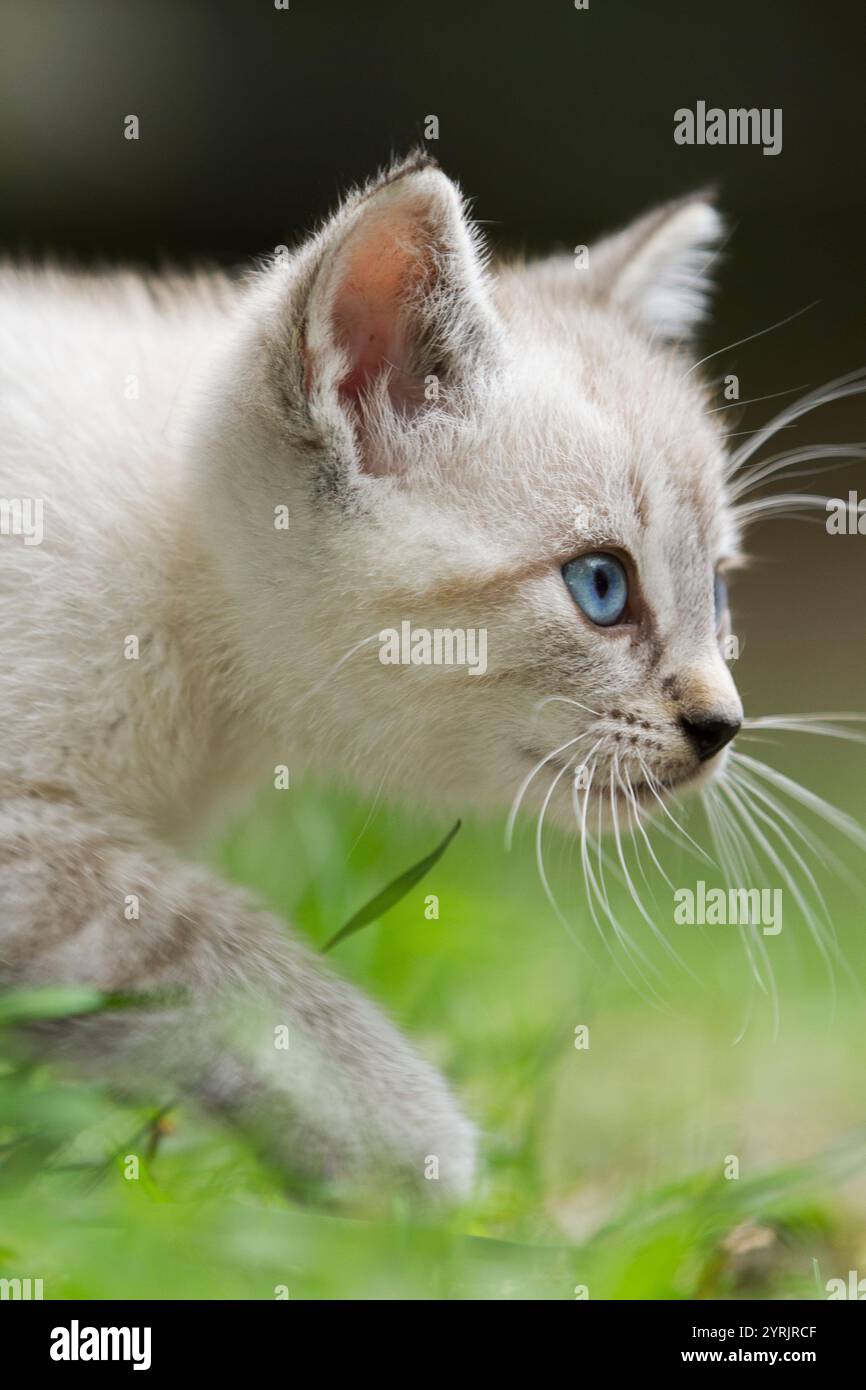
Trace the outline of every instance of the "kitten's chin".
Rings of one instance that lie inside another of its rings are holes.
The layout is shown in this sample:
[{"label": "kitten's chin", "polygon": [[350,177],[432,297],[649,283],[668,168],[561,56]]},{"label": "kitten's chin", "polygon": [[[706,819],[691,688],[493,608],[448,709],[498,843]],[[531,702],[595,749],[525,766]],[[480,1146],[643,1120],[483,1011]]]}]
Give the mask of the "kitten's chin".
[{"label": "kitten's chin", "polygon": [[726,747],[713,757],[699,764],[680,780],[676,790],[681,794],[700,791],[708,787],[722,776],[727,765],[732,751],[730,747]]}]

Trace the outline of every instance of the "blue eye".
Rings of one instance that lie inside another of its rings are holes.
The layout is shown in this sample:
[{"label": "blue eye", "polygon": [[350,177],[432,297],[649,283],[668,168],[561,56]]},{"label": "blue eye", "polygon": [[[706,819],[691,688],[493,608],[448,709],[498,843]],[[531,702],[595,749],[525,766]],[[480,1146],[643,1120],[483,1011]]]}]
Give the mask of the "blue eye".
[{"label": "blue eye", "polygon": [[600,552],[582,555],[564,565],[562,571],[565,583],[576,603],[593,623],[602,626],[608,626],[617,622],[624,612],[628,598],[628,583],[624,565],[612,554]]},{"label": "blue eye", "polygon": [[722,573],[716,573],[714,581],[714,597],[716,628],[720,628],[729,604],[727,583]]}]

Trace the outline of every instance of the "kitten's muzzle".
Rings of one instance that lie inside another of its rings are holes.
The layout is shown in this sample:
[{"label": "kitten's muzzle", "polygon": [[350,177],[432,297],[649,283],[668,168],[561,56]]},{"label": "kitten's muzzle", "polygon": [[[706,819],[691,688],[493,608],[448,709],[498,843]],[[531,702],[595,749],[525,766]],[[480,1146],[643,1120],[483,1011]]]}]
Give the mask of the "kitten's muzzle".
[{"label": "kitten's muzzle", "polygon": [[683,717],[680,722],[681,727],[693,746],[701,763],[709,760],[722,750],[736,735],[741,727],[741,720],[711,715],[693,719]]}]

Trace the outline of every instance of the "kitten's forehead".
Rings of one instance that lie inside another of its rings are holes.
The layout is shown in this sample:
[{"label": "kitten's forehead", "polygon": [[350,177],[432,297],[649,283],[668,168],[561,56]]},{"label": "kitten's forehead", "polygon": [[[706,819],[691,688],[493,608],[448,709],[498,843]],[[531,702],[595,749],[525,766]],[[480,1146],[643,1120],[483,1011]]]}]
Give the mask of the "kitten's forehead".
[{"label": "kitten's forehead", "polygon": [[[507,427],[508,405],[499,403],[503,456],[511,456],[521,482],[532,496],[535,525],[567,546],[570,537],[580,543],[617,543],[636,552],[653,543],[701,551],[715,562],[734,542],[725,506],[724,453],[721,437],[708,397],[682,356],[653,351],[620,332],[615,343],[588,354],[561,344],[533,355],[532,379],[517,382],[513,398],[524,403],[532,390],[532,405],[513,431]],[[515,490],[505,486],[505,504],[509,505]]]}]

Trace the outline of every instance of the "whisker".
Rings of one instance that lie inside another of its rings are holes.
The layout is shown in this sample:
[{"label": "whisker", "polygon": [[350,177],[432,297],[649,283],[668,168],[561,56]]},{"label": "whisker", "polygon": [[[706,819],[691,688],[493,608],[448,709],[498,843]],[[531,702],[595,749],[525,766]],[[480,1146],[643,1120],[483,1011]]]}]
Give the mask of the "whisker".
[{"label": "whisker", "polygon": [[642,861],[637,849],[637,843],[635,839],[635,830],[639,833],[642,838],[656,869],[669,888],[673,889],[673,885],[658,860],[650,839],[641,819],[641,813],[627,769],[622,769],[626,784],[627,806],[632,837],[635,844],[636,857],[642,875],[648,889],[652,894],[652,889],[644,869]]},{"label": "whisker", "polygon": [[[642,948],[631,938],[614,913],[611,907],[604,874],[604,856],[602,848],[602,796],[598,794],[598,832],[596,840],[597,860],[601,893],[601,901],[606,918],[610,924],[621,948],[649,992],[651,998],[645,1001],[649,1003],[655,1002],[655,1006],[665,1010],[664,1002],[646,972],[647,971],[661,979],[661,973],[648,959]],[[641,966],[646,966],[646,971]]]},{"label": "whisker", "polygon": [[[748,882],[750,878],[760,876],[761,871],[757,856],[751,843],[744,833],[739,814],[741,807],[731,798],[729,825],[732,855],[730,862],[735,871],[735,877],[729,881],[735,884]],[[718,783],[719,800],[720,806],[725,806],[725,798],[726,782]]]},{"label": "whisker", "polygon": [[[759,434],[763,431],[764,427],[755,427],[749,429],[737,431],[725,431],[724,436],[725,440],[741,437]],[[794,429],[799,427],[793,423],[785,426],[780,426],[778,432]]]},{"label": "whisker", "polygon": [[[744,823],[749,826],[755,838],[770,861],[780,874],[798,906],[827,969],[835,1004],[835,978],[831,956],[828,950],[821,924],[795,878],[766,835],[757,824],[753,811],[746,806],[732,782],[720,783],[720,792],[729,796],[734,802]],[[787,851],[803,866],[802,858],[792,847],[783,833],[774,827],[785,843]],[[769,818],[757,808],[753,808],[756,814],[766,822]],[[821,905],[826,913],[822,898]]]},{"label": "whisker", "polygon": [[550,703],[559,702],[578,708],[589,713],[597,718],[602,718],[600,713],[579,701],[573,698],[556,695],[546,697],[537,703],[534,707],[535,711],[539,711]]},{"label": "whisker", "polygon": [[761,779],[770,782],[789,795],[846,837],[860,849],[866,849],[866,834],[856,821],[850,816],[791,778],[753,757],[741,752],[732,752],[731,761],[748,767]]},{"label": "whisker", "polygon": [[[858,443],[843,445],[808,446],[796,450],[784,451],[745,470],[729,489],[731,499],[736,500],[767,480],[791,466],[803,463],[834,460],[830,467],[838,466],[841,461],[862,460],[866,455],[866,446]],[[806,473],[820,471],[806,469]],[[790,473],[785,476],[796,476]]]},{"label": "whisker", "polygon": [[[805,807],[860,848],[866,848],[866,835],[858,823],[849,816],[794,780],[761,762],[742,753],[732,754],[732,762],[736,762],[740,776],[744,775],[745,767],[751,769],[755,776],[769,782]],[[860,983],[848,961],[835,942],[835,935],[831,919],[826,913],[830,933],[833,938],[836,958],[850,980],[859,988]],[[858,895],[863,885],[857,881],[844,866],[839,865],[840,874]],[[827,851],[821,840],[815,837],[820,848],[824,849],[826,862],[839,864],[838,859],[831,851]],[[776,808],[778,813],[782,813],[780,808]]]},{"label": "whisker", "polygon": [[866,390],[866,383],[863,379],[864,369],[858,368],[816,389],[781,411],[761,430],[755,434],[731,456],[730,467],[732,472],[736,471],[768,440],[781,430],[811,411],[849,396],[861,394]]},{"label": "whisker", "polygon": [[629,872],[622,844],[617,806],[617,787],[619,783],[618,754],[614,754],[609,793],[611,816],[616,850],[625,880],[628,891],[640,914],[649,927],[654,936],[669,956],[693,979],[698,980],[646,911]]},{"label": "whisker", "polygon": [[739,524],[745,526],[755,517],[775,516],[779,519],[794,520],[818,520],[807,516],[809,512],[816,510],[826,513],[827,498],[822,495],[787,493],[758,499],[735,505],[732,509],[733,514]]},{"label": "whisker", "polygon": [[702,413],[706,415],[755,403],[791,394],[796,391],[805,390],[809,387],[808,382],[798,386],[752,398],[730,401],[724,405],[713,408]]},{"label": "whisker", "polygon": [[641,767],[647,786],[664,813],[675,829],[703,859],[717,867],[711,858],[706,852],[687,832],[672,815],[665,801],[658,793],[656,786],[657,781],[641,756],[638,754],[638,761]]},{"label": "whisker", "polygon": [[734,348],[745,344],[769,333],[793,321],[815,307],[820,301],[816,300],[783,319],[767,327],[708,354],[690,367],[685,374],[687,376],[706,362]]},{"label": "whisker", "polygon": [[541,769],[554,758],[573,746],[583,738],[588,736],[586,732],[571,739],[542,758],[526,776],[520,786],[511,807],[506,825],[505,844],[506,850],[510,851],[512,847],[514,825],[524,796],[529,786]]},{"label": "whisker", "polygon": [[603,945],[611,960],[627,980],[633,986],[621,959],[617,957],[603,929],[596,910],[596,901],[602,911],[606,911],[600,888],[596,879],[589,855],[592,839],[587,827],[587,810],[592,784],[597,764],[593,762],[588,774],[582,805],[578,801],[576,781],[572,785],[572,800],[576,819],[579,823],[581,863],[586,891],[586,897],[594,927]]},{"label": "whisker", "polygon": [[[724,866],[723,875],[728,883],[745,882],[748,878],[740,848],[741,843],[748,852],[750,848],[744,838],[733,808],[725,804],[720,797],[717,785],[704,790],[703,802],[714,845],[719,858]],[[738,924],[738,932],[750,968],[752,981],[769,1000],[773,1021],[773,1035],[778,1036],[780,1017],[778,993],[770,959],[762,936],[749,931],[744,924]],[[737,1038],[743,1037],[747,1024],[747,1018]]]},{"label": "whisker", "polygon": [[845,722],[858,723],[866,723],[866,715],[861,714],[831,713],[821,714],[817,713],[807,715],[773,716],[760,717],[743,721],[740,737],[765,730],[771,732],[794,732],[866,744],[866,734],[862,734],[837,726]]},{"label": "whisker", "polygon": [[562,777],[570,768],[577,754],[574,754],[555,775],[546,793],[537,819],[535,844],[537,868],[544,892],[559,921],[573,942],[584,949],[583,945],[575,935],[572,928],[559,907],[549,883],[544,864],[543,849],[543,829],[545,813],[556,788]]},{"label": "whisker", "polygon": [[380,638],[381,628],[358,643],[345,653],[320,681],[315,684],[309,691],[304,692],[295,703],[298,707],[319,692],[326,686],[328,682],[343,666],[353,656],[372,641]]},{"label": "whisker", "polygon": [[[728,774],[735,783],[743,785],[750,795],[757,798],[774,812],[812,852],[817,848],[820,852],[822,861],[857,891],[861,886],[830,847],[793,812],[772,798],[769,793],[752,774],[741,766],[728,768]],[[815,892],[821,892],[815,883]]]},{"label": "whisker", "polygon": [[819,905],[827,920],[828,927],[832,933],[832,924],[823,894],[811,869],[781,829],[775,817],[779,817],[812,850],[814,845],[801,827],[797,827],[784,810],[742,769],[729,769],[729,785],[754,799],[760,800],[765,808],[752,804],[751,813],[755,815],[777,835],[802,871],[817,898]]}]

